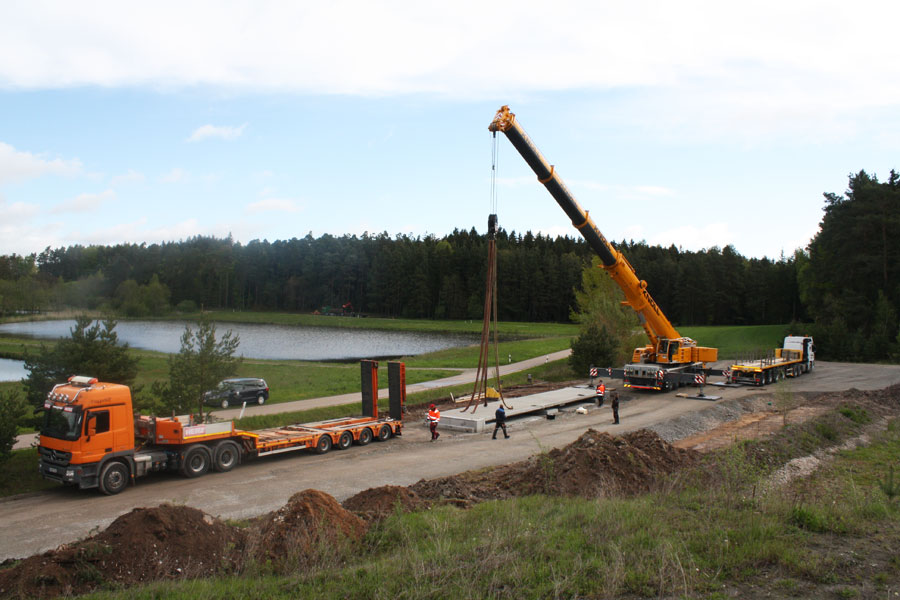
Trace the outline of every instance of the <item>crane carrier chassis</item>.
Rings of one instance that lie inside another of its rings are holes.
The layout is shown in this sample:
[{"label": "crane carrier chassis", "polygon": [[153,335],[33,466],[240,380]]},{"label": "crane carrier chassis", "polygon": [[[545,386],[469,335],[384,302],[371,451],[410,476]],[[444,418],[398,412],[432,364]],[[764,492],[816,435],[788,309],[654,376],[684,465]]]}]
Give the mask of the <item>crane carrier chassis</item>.
[{"label": "crane carrier chassis", "polygon": [[199,477],[210,471],[228,472],[246,458],[259,457],[306,449],[322,454],[334,448],[344,450],[354,444],[365,445],[374,440],[384,441],[402,433],[402,413],[405,400],[405,364],[397,362],[388,363],[390,407],[388,416],[380,417],[378,413],[377,361],[361,361],[363,415],[250,431],[236,429],[233,421],[197,424],[191,416],[162,417],[134,415],[130,390],[127,386],[102,382],[86,377],[71,377],[67,383],[58,385],[50,393],[44,405],[44,420],[39,443],[39,471],[44,478],[83,489],[98,488],[105,494],[118,494],[137,478],[153,472],[176,471],[187,477]]}]

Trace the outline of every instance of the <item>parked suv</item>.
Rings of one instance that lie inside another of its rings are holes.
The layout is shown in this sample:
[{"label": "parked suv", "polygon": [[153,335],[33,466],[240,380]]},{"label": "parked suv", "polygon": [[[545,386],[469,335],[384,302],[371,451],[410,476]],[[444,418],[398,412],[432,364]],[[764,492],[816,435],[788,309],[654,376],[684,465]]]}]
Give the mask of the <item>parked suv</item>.
[{"label": "parked suv", "polygon": [[219,406],[226,409],[231,405],[240,405],[244,402],[262,404],[269,398],[269,389],[265,380],[258,378],[233,378],[221,381],[215,390],[211,390],[204,393],[204,404],[212,406]]}]

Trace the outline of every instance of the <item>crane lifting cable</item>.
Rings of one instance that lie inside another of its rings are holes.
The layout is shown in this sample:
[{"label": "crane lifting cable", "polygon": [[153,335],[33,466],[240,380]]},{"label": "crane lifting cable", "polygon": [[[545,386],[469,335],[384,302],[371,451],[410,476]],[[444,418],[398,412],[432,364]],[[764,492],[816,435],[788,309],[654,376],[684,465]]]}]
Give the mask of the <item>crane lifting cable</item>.
[{"label": "crane lifting cable", "polygon": [[[488,219],[488,254],[483,317],[483,324],[478,366],[472,394],[462,412],[466,412],[471,406],[473,413],[477,407],[479,398],[483,397],[484,405],[487,406],[488,399],[497,398],[507,408],[511,408],[506,403],[503,397],[500,377],[499,360],[497,290],[497,262],[496,239],[497,227],[495,178],[497,163],[496,132],[494,136],[491,182],[491,205],[492,211]],[[493,345],[496,387],[488,387],[489,360],[490,350]]]}]

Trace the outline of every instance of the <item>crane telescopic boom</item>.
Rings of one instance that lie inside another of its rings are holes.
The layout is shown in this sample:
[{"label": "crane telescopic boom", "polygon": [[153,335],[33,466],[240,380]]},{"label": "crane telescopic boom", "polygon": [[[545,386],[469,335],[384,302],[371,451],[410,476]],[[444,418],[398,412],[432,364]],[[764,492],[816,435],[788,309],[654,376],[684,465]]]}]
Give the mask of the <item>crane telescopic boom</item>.
[{"label": "crane telescopic boom", "polygon": [[539,182],[544,185],[600,259],[603,267],[622,290],[626,299],[624,303],[636,311],[650,342],[648,346],[635,349],[632,361],[636,363],[661,363],[671,365],[687,365],[717,360],[717,349],[698,347],[695,341],[680,335],[650,295],[645,281],[639,279],[633,267],[607,240],[589,216],[580,206],[555,171],[554,167],[548,163],[519,124],[508,106],[503,106],[496,114],[489,127],[491,132],[503,132],[538,177]]}]

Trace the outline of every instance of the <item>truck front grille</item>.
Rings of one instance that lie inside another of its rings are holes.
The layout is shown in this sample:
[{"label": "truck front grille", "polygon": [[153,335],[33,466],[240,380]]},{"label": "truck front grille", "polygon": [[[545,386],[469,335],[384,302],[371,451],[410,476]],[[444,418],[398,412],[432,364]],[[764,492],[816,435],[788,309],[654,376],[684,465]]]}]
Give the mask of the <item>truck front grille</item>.
[{"label": "truck front grille", "polygon": [[67,466],[70,462],[72,456],[70,452],[61,451],[43,447],[39,447],[40,458],[45,462],[62,466]]}]

